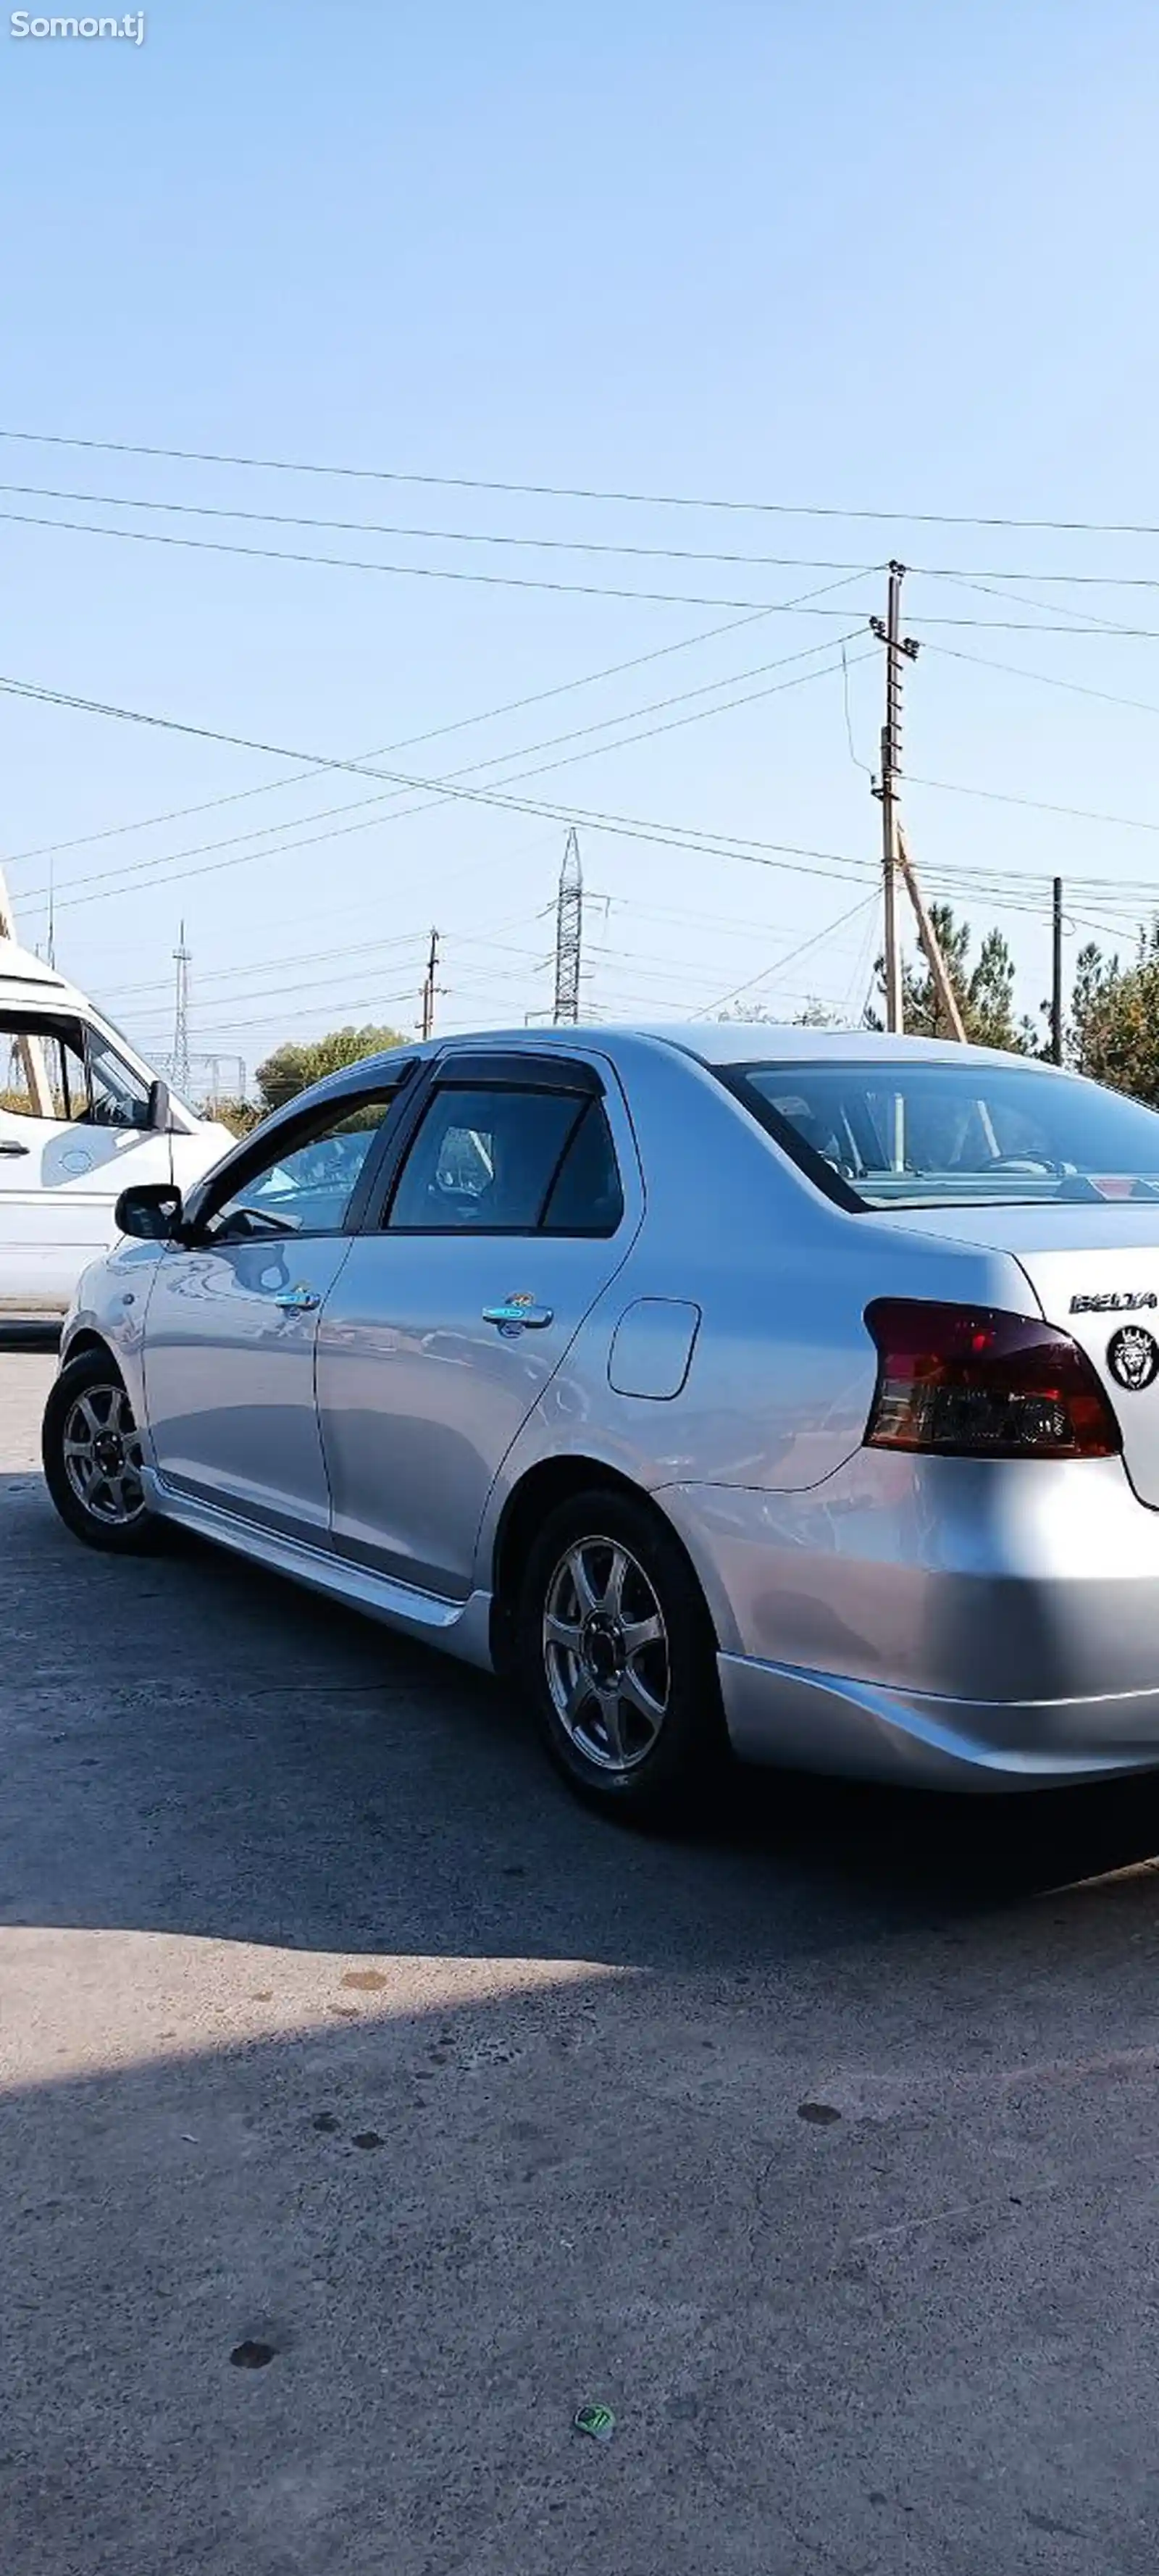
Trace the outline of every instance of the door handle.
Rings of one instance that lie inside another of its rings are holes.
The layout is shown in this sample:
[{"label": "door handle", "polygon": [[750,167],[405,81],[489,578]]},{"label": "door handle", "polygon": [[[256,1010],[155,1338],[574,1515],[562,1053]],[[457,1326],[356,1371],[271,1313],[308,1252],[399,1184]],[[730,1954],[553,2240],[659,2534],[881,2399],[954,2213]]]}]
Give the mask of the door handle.
[{"label": "door handle", "polygon": [[512,1298],[482,1310],[483,1320],[495,1325],[505,1334],[511,1335],[523,1329],[542,1329],[551,1325],[554,1319],[553,1309]]},{"label": "door handle", "polygon": [[14,1158],[19,1157],[26,1157],[30,1151],[29,1146],[14,1140],[0,1140],[0,1155]]},{"label": "door handle", "polygon": [[287,1313],[303,1313],[315,1310],[321,1303],[321,1297],[305,1288],[294,1288],[275,1295],[274,1302],[280,1311]]}]

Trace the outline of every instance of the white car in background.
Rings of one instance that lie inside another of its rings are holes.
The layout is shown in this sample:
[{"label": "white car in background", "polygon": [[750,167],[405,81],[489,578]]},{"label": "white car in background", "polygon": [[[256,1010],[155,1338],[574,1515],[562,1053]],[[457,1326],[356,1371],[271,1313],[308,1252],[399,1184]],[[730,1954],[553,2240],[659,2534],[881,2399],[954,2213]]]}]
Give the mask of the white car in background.
[{"label": "white car in background", "polygon": [[0,1315],[63,1315],[86,1265],[117,1238],[113,1209],[128,1183],[171,1182],[183,1192],[202,1179],[235,1141],[225,1126],[199,1117],[178,1100],[82,993],[39,958],[0,938]]}]

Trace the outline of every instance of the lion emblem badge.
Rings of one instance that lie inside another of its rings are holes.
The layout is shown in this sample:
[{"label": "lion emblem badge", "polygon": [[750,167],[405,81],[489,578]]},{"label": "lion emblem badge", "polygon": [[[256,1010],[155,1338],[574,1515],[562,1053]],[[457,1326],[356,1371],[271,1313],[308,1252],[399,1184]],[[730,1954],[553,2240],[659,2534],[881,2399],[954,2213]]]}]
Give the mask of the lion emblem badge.
[{"label": "lion emblem badge", "polygon": [[1151,1333],[1138,1324],[1122,1327],[1112,1335],[1107,1347],[1107,1362],[1112,1375],[1121,1387],[1130,1392],[1142,1391],[1151,1385],[1159,1372],[1159,1343]]}]

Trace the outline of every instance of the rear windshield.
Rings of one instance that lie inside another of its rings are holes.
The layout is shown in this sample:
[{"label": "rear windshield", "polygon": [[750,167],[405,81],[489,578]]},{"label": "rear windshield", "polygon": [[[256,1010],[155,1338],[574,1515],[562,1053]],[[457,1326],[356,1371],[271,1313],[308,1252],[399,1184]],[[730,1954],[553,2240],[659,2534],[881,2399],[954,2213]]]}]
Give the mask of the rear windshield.
[{"label": "rear windshield", "polygon": [[1043,1067],[942,1062],[746,1064],[727,1069],[723,1079],[818,1181],[847,1205],[906,1206],[1066,1201],[1159,1200],[1159,1114],[1117,1093]]}]

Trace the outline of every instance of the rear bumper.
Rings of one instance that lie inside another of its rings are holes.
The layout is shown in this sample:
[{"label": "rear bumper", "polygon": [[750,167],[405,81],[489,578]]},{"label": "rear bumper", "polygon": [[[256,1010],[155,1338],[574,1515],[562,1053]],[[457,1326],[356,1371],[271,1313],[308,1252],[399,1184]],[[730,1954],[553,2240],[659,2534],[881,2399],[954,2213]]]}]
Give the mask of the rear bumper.
[{"label": "rear bumper", "polygon": [[863,1776],[982,1788],[1058,1782],[1159,1765],[1159,1512],[1140,1505],[1118,1458],[1062,1463],[921,1457],[863,1449],[818,1486],[791,1494],[703,1485],[669,1486],[660,1494],[697,1568],[715,1626],[725,1707],[734,1746],[748,1758]]},{"label": "rear bumper", "polygon": [[1058,1786],[1159,1767],[1159,1689],[1106,1697],[1010,1702],[974,1701],[932,1694],[909,1696],[877,1685],[791,1666],[724,1654],[717,1657],[725,1712],[733,1749],[743,1760],[927,1788],[987,1793]]}]

